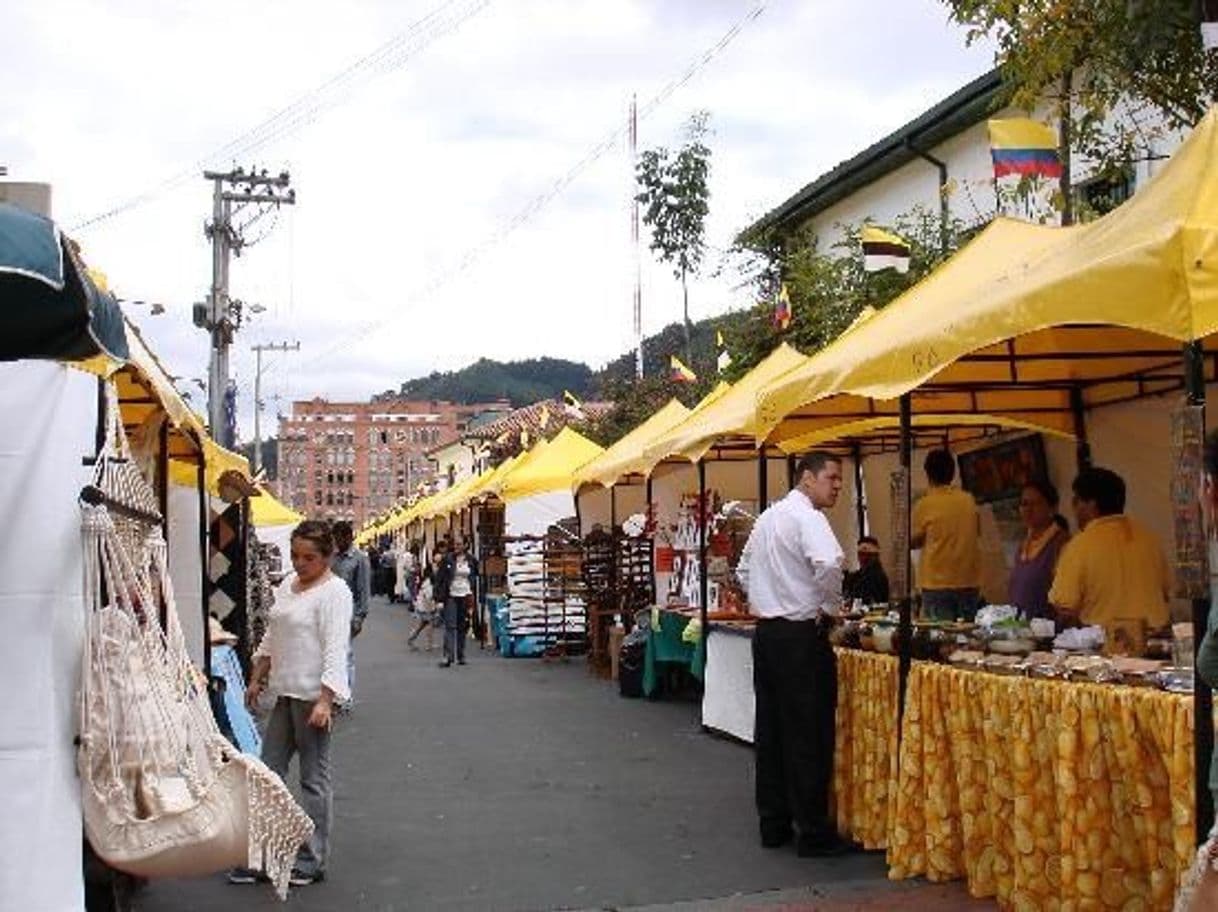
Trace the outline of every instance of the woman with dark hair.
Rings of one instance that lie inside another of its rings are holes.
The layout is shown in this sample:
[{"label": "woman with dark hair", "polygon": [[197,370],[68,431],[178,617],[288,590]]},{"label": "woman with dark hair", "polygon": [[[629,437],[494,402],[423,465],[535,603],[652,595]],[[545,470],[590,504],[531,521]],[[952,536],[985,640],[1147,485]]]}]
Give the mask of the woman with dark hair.
[{"label": "woman with dark hair", "polygon": [[[349,697],[347,659],[353,595],[345,582],[330,571],[330,561],[336,546],[328,524],[308,520],[296,527],[291,536],[291,560],[294,571],[277,588],[265,635],[256,651],[246,695],[247,705],[254,708],[265,688],[276,700],[266,725],[261,759],[285,781],[293,753],[299,755],[302,805],[314,823],[314,833],[300,848],[290,881],[297,886],[324,880],[333,810],[330,745],[334,704]],[[258,874],[238,868],[228,878],[235,883],[253,882]]]},{"label": "woman with dark hair", "polygon": [[1028,618],[1054,617],[1054,612],[1048,600],[1048,594],[1052,584],[1059,556],[1070,535],[1055,521],[1060,498],[1055,487],[1045,479],[1034,479],[1024,484],[1019,503],[1019,513],[1025,527],[1025,535],[1015,559],[1010,576],[1009,591],[1010,600]]},{"label": "woman with dark hair", "polygon": [[440,667],[450,667],[455,660],[460,666],[465,664],[465,641],[468,634],[469,622],[475,607],[477,594],[478,566],[476,560],[467,551],[464,537],[459,534],[453,537],[451,549],[442,562],[433,578],[434,596],[438,604],[443,604],[444,633],[444,658],[440,663]]}]

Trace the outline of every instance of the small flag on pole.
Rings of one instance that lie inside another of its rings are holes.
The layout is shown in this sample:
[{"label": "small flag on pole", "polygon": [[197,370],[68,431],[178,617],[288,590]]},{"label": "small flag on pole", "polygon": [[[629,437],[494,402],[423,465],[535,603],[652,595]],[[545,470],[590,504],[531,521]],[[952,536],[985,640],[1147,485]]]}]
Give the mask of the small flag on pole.
[{"label": "small flag on pole", "polygon": [[671,379],[676,382],[693,382],[697,380],[697,375],[675,355],[670,356]]},{"label": "small flag on pole", "polygon": [[891,268],[902,274],[908,273],[911,253],[910,244],[897,235],[874,226],[868,225],[863,228],[861,238],[864,257],[864,272],[874,272]]},{"label": "small flag on pole", "polygon": [[732,358],[727,350],[725,340],[721,330],[716,330],[716,341],[718,353],[717,360],[717,368],[719,373],[723,373],[732,363]]},{"label": "small flag on pole", "polygon": [[790,325],[792,318],[792,307],[787,286],[783,282],[776,300],[773,321],[776,328],[780,331],[785,331]]},{"label": "small flag on pole", "polygon": [[1058,138],[1053,128],[1028,118],[989,119],[988,124],[994,175],[997,179],[1010,175],[1033,176],[1056,179],[1061,177],[1062,167],[1058,152]]}]

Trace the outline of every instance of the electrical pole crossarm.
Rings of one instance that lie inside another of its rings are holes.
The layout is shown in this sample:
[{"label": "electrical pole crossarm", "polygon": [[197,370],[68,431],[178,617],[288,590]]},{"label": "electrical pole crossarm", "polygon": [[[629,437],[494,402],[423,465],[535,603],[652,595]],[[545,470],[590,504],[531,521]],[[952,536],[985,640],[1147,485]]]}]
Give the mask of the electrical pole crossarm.
[{"label": "electrical pole crossarm", "polygon": [[254,388],[254,427],[253,472],[256,477],[261,470],[261,440],[260,417],[263,405],[261,395],[262,353],[266,351],[300,351],[300,341],[292,343],[283,342],[277,343],[263,343],[252,345],[251,350],[256,354],[256,366]]}]

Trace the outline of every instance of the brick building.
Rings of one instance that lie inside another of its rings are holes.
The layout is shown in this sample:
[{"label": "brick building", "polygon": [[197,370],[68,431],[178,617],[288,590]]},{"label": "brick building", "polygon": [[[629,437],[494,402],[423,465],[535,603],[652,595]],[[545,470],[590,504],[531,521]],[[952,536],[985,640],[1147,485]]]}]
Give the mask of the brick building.
[{"label": "brick building", "polygon": [[280,419],[277,491],[286,504],[313,519],[348,519],[358,526],[406,497],[418,484],[431,482],[435,469],[424,454],[439,443],[463,432],[474,417],[490,412],[508,412],[511,406],[504,402],[464,405],[447,402],[382,399],[370,402],[332,402],[320,398],[293,403],[291,418]]}]

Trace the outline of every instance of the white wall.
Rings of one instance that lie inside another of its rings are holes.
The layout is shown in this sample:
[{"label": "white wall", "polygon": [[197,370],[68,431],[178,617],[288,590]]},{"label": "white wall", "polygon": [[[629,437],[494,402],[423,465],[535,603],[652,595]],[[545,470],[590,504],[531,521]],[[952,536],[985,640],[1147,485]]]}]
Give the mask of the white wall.
[{"label": "white wall", "polygon": [[170,485],[168,493],[168,561],[170,578],[174,589],[177,612],[189,655],[198,668],[202,668],[204,659],[205,613],[202,590],[202,559],[199,542],[199,496],[196,488]]},{"label": "white wall", "polygon": [[0,884],[0,909],[4,912],[67,912],[83,908],[80,802],[73,741],[78,725],[75,697],[78,688],[84,616],[81,520],[77,496],[92,475],[81,459],[93,454],[96,422],[97,378],[44,360],[0,364],[0,511],[12,538],[0,551],[0,612],[6,632],[0,639],[0,688],[7,698],[0,702]]}]

